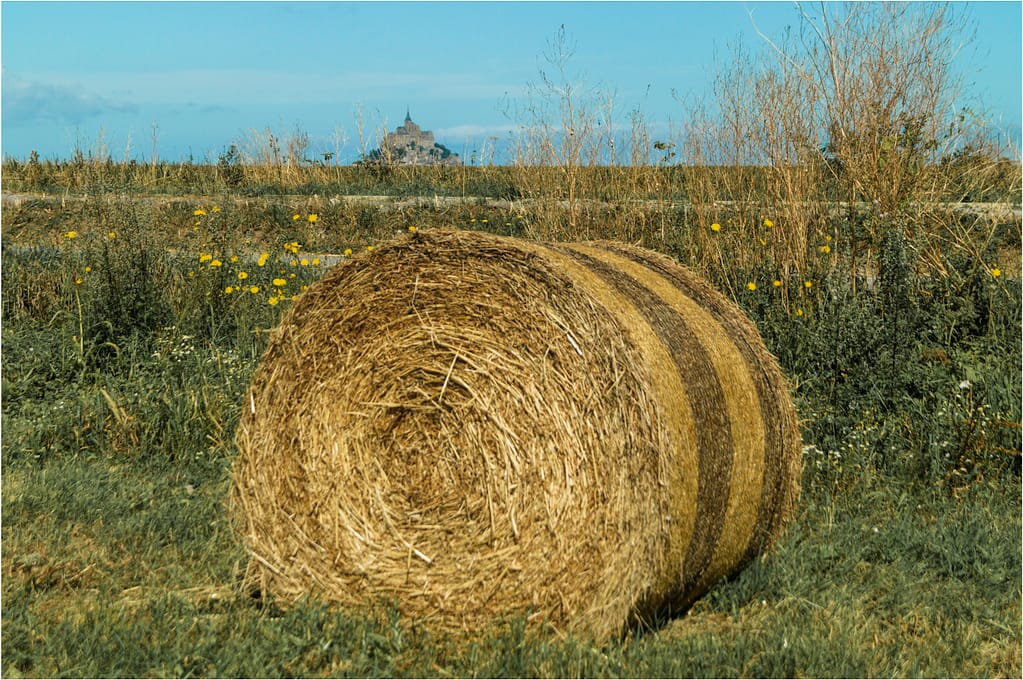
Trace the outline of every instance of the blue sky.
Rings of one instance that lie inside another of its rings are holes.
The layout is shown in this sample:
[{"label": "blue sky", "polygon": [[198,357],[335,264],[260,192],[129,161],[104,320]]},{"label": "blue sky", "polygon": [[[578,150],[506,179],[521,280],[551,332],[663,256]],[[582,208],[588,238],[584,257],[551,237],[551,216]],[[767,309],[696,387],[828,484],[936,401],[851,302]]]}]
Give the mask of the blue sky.
[{"label": "blue sky", "polygon": [[[279,137],[302,131],[310,136],[310,154],[338,150],[343,161],[358,158],[360,121],[368,145],[402,122],[408,105],[414,120],[467,160],[490,137],[505,139],[516,126],[509,112],[523,104],[529,83],[538,83],[544,52],[562,24],[574,49],[568,70],[584,84],[614,94],[618,123],[628,125],[628,112],[639,109],[657,136],[684,113],[676,94],[704,93],[738,37],[751,47],[759,44],[749,14],[764,33],[775,38],[799,17],[790,2],[364,2],[7,2],[0,7],[2,86],[2,156],[25,159],[33,148],[44,158],[67,158],[76,147],[86,152],[103,148],[115,159],[151,159],[155,136],[157,156],[165,160],[214,160],[233,142],[244,147],[270,127]],[[971,2],[956,6],[967,11],[976,28],[976,39],[960,57],[960,65],[971,92],[994,119],[1019,140],[1023,51],[1020,2]]]}]

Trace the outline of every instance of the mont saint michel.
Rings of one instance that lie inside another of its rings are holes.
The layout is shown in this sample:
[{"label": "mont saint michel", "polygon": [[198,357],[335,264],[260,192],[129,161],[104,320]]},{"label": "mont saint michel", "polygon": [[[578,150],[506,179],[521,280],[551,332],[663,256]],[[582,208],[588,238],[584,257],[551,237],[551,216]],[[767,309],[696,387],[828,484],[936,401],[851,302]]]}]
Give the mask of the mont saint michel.
[{"label": "mont saint michel", "polygon": [[410,111],[408,109],[403,124],[383,137],[380,147],[367,154],[366,160],[370,162],[384,163],[396,165],[461,165],[462,162],[458,154],[454,153],[442,144],[435,142],[433,131],[424,130],[411,119]]}]

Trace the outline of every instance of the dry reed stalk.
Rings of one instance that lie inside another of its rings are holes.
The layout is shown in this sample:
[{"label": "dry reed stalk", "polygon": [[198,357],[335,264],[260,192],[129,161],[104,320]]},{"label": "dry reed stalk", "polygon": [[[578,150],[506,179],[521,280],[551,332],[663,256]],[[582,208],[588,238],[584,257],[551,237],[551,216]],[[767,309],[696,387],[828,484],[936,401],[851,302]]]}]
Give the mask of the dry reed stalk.
[{"label": "dry reed stalk", "polygon": [[276,330],[243,404],[230,505],[251,556],[249,578],[286,605],[308,591],[345,605],[396,600],[405,614],[442,628],[476,630],[482,625],[520,614],[603,641],[631,624],[686,607],[715,582],[749,562],[776,538],[798,495],[800,443],[794,411],[781,373],[751,324],[737,308],[674,261],[649,251],[610,242],[548,245],[473,232],[428,230],[392,241],[335,268],[305,293]]}]

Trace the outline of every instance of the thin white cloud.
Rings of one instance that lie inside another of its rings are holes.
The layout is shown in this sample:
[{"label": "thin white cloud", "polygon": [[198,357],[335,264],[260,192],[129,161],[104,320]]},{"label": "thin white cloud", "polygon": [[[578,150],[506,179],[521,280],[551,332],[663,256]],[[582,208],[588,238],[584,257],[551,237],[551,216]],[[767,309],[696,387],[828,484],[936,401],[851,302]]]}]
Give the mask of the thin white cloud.
[{"label": "thin white cloud", "polygon": [[436,138],[443,138],[461,139],[468,138],[502,137],[515,132],[516,126],[512,124],[492,125],[468,124],[464,124],[438,128],[433,131]]},{"label": "thin white cloud", "polygon": [[114,113],[134,113],[137,109],[136,105],[107,98],[77,87],[67,85],[19,79],[4,73],[2,87],[2,118],[4,125],[14,126],[37,123],[43,121],[52,121],[69,124],[78,124],[90,118],[100,117]]},{"label": "thin white cloud", "polygon": [[222,105],[234,105],[250,103],[312,104],[341,101],[393,97],[397,91],[419,101],[471,99],[496,100],[509,93],[518,94],[522,86],[482,81],[475,76],[457,73],[355,72],[333,74],[299,73],[277,70],[247,69],[184,69],[141,73],[92,73],[74,78],[61,74],[34,74],[33,78],[67,89],[77,86],[113,100],[126,99],[143,104],[176,103],[191,101]]}]

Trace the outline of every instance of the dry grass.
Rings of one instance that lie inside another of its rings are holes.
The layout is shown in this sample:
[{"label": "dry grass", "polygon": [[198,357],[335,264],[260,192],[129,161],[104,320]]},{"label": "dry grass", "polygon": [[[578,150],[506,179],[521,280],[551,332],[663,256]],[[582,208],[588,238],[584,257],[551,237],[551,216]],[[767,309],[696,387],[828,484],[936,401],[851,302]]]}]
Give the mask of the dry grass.
[{"label": "dry grass", "polygon": [[244,402],[231,501],[251,557],[250,578],[284,604],[310,591],[345,605],[395,599],[406,613],[440,627],[469,629],[518,614],[603,640],[635,622],[686,606],[715,581],[748,562],[776,536],[798,493],[799,435],[785,383],[753,327],[735,307],[672,261],[648,251],[610,243],[543,245],[477,233],[437,230],[398,239],[338,267],[309,289],[277,329]]}]

